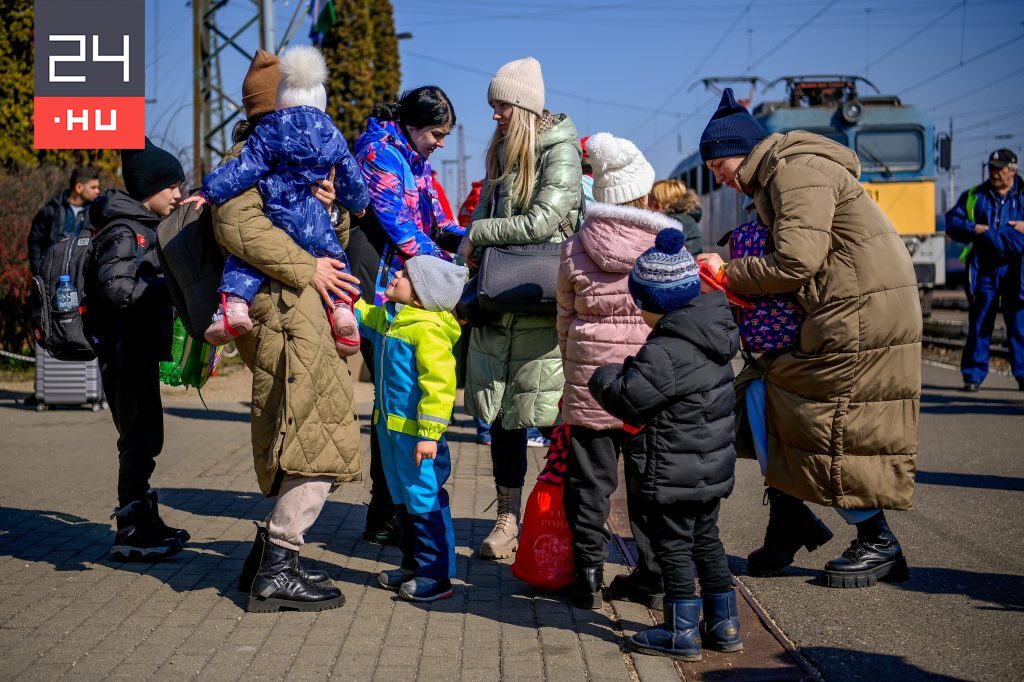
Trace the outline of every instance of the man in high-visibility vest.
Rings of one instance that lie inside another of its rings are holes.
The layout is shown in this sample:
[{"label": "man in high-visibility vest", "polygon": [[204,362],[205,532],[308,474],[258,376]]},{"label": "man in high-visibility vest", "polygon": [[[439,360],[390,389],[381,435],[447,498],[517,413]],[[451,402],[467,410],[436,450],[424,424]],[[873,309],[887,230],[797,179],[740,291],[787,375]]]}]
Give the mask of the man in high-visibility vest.
[{"label": "man in high-visibility vest", "polygon": [[1012,371],[1020,390],[1024,391],[1024,273],[1021,266],[1024,249],[1024,180],[1017,174],[1018,158],[1010,149],[998,149],[990,155],[988,163],[989,180],[962,193],[956,205],[946,214],[946,231],[952,239],[968,244],[965,253],[968,272],[967,291],[970,306],[968,335],[961,359],[961,369],[965,391],[978,391],[988,372],[989,348],[996,315],[1001,306],[1006,328]]}]

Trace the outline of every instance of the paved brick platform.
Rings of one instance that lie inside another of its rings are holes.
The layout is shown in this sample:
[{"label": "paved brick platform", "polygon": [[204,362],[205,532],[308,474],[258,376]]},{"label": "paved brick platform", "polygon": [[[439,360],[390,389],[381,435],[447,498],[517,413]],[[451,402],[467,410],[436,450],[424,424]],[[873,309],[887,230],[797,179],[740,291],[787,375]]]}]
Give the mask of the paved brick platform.
[{"label": "paved brick platform", "polygon": [[[279,679],[434,680],[556,679],[679,680],[669,660],[628,655],[621,646],[623,635],[650,624],[648,611],[631,603],[598,611],[576,610],[558,598],[536,597],[511,575],[507,563],[484,562],[471,553],[491,527],[493,516],[483,511],[494,497],[488,452],[473,442],[471,421],[461,414],[450,434],[455,463],[450,488],[459,559],[456,594],[452,599],[425,606],[404,602],[376,586],[376,572],[397,564],[398,550],[361,542],[367,484],[342,485],[330,498],[302,553],[306,561],[330,572],[347,597],[346,607],[317,614],[247,614],[235,583],[253,535],[252,520],[263,518],[271,504],[256,491],[248,438],[248,407],[237,400],[210,402],[207,411],[196,397],[178,395],[165,404],[167,443],[154,477],[168,523],[189,529],[194,538],[184,553],[157,565],[112,562],[107,555],[113,536],[109,515],[114,504],[115,433],[108,414],[68,408],[38,414],[15,405],[15,392],[0,391],[0,601],[0,679],[125,678]],[[531,450],[529,482],[534,480],[542,450]],[[609,565],[606,574],[613,576],[622,566]],[[361,414],[368,409],[363,385]],[[364,427],[363,450],[368,453],[368,435]]]}]

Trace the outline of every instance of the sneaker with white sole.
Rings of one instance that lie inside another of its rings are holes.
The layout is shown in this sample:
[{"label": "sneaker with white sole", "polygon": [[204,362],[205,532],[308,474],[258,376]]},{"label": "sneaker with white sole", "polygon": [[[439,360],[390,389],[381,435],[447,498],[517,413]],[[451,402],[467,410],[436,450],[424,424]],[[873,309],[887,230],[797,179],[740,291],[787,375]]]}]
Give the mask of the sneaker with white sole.
[{"label": "sneaker with white sole", "polygon": [[429,602],[451,597],[453,593],[452,583],[448,580],[439,580],[418,576],[408,580],[400,585],[399,596],[406,600],[418,602]]},{"label": "sneaker with white sole", "polygon": [[378,577],[379,583],[383,588],[396,591],[400,589],[404,583],[416,577],[415,571],[403,568],[396,568],[398,569],[383,570],[379,572]]}]

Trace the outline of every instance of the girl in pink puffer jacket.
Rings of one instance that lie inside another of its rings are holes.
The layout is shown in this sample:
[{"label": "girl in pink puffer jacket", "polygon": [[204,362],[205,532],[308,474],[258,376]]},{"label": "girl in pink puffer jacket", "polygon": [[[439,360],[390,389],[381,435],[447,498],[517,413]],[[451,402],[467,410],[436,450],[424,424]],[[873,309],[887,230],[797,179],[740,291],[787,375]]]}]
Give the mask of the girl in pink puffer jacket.
[{"label": "girl in pink puffer jacket", "polygon": [[[609,497],[617,486],[617,463],[625,435],[622,422],[604,411],[592,397],[586,385],[597,367],[612,363],[621,363],[640,349],[650,332],[628,290],[629,273],[636,259],[654,244],[656,234],[666,227],[682,228],[677,221],[647,209],[647,198],[655,179],[655,171],[632,142],[603,132],[589,137],[587,149],[593,168],[595,203],[587,205],[585,221],[578,233],[564,242],[558,282],[557,326],[565,378],[562,411],[563,420],[570,425],[570,456],[565,497],[566,515],[573,532],[577,574],[569,599],[580,608],[601,607],[602,572],[609,536],[605,528],[610,508]],[[626,478],[630,521],[639,552],[638,567],[632,575],[615,577],[608,589],[609,599],[630,599],[660,610],[663,591],[662,577],[645,532],[646,518],[641,501],[629,493],[631,482],[640,475],[626,466]]]}]

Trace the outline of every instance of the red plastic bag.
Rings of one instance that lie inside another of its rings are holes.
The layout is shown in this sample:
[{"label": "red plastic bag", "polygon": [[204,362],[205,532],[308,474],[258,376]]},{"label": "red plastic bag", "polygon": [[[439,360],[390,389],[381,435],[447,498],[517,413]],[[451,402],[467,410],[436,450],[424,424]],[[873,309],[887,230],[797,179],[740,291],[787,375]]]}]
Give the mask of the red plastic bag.
[{"label": "red plastic bag", "polygon": [[516,577],[540,592],[555,592],[569,585],[574,579],[575,570],[572,543],[572,533],[566,519],[563,498],[563,485],[540,479],[536,484],[528,500],[519,536],[519,547],[511,571]]}]

